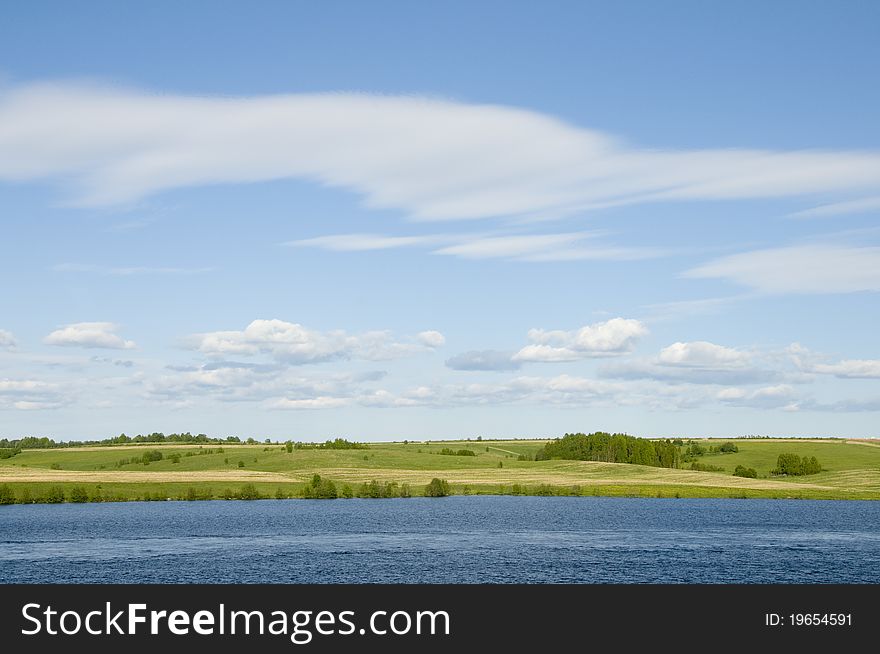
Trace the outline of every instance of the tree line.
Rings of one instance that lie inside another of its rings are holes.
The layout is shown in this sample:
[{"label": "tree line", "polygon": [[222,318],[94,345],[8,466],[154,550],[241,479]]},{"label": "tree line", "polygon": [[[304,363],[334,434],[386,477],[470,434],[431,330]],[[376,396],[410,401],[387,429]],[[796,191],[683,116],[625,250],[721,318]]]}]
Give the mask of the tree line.
[{"label": "tree line", "polygon": [[[42,449],[69,448],[100,445],[157,444],[167,443],[176,444],[240,444],[257,445],[262,443],[270,444],[271,440],[267,438],[262,442],[250,437],[244,440],[237,436],[229,436],[224,438],[210,437],[203,433],[195,434],[188,432],[165,434],[161,431],[148,434],[139,434],[135,436],[129,436],[123,433],[118,436],[100,440],[70,441],[59,441],[46,437],[25,436],[19,439],[0,439],[0,458],[9,458],[24,449]],[[351,441],[344,438],[337,438],[320,443],[296,443],[288,442],[288,451],[294,449],[368,449],[368,445]]]},{"label": "tree line", "polygon": [[625,463],[668,468],[678,468],[681,456],[679,448],[670,439],[654,441],[618,433],[595,432],[590,434],[577,433],[573,434],[566,433],[563,437],[547,443],[535,455],[535,461],[547,460],[555,458],[561,459]]}]

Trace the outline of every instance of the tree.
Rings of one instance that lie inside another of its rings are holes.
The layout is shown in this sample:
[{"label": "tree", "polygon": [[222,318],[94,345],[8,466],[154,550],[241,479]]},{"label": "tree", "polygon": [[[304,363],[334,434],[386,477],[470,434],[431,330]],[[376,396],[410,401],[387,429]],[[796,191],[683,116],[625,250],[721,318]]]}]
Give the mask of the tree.
[{"label": "tree", "polygon": [[560,438],[548,443],[535,453],[535,461],[554,459],[586,460],[621,463],[632,463],[657,467],[675,468],[679,466],[680,454],[678,447],[668,440],[653,440],[637,438],[624,434],[612,434],[604,432],[567,434]]},{"label": "tree", "polygon": [[427,497],[444,497],[449,495],[450,489],[448,481],[437,478],[433,478],[426,486],[424,495]]},{"label": "tree", "polygon": [[796,476],[816,474],[821,472],[821,466],[816,457],[802,458],[798,455],[793,453],[783,453],[778,456],[776,468],[770,472],[774,475],[791,475]]},{"label": "tree", "polygon": [[288,441],[285,444],[285,449],[287,453],[292,453],[293,449],[293,445],[292,442]]},{"label": "tree", "polygon": [[315,474],[309,484],[307,484],[302,493],[303,497],[307,499],[336,499],[338,495],[335,484],[331,480],[323,479],[320,475]]}]

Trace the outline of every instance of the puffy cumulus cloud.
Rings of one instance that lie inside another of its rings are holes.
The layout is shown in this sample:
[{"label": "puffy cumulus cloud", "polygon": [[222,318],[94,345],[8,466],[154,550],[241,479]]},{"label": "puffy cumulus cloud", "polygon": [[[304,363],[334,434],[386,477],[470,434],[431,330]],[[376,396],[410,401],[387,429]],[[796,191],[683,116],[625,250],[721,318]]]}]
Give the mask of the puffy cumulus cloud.
[{"label": "puffy cumulus cloud", "polygon": [[269,320],[260,319],[252,321],[244,330],[209,332],[193,336],[187,341],[191,347],[209,356],[220,357],[235,355],[251,356],[259,354],[267,354],[279,361],[292,364],[316,363],[339,359],[391,360],[440,347],[445,341],[443,335],[435,331],[422,332],[413,341],[396,341],[388,331],[369,332],[358,335],[350,335],[341,330],[325,332],[309,329],[299,324],[275,319]]},{"label": "puffy cumulus cloud", "polygon": [[532,344],[524,347],[513,356],[513,360],[519,362],[556,362],[573,361],[586,358],[618,356],[632,351],[637,341],[649,332],[642,322],[632,319],[615,318],[610,320],[589,325],[573,331],[533,329],[528,332],[528,337]]},{"label": "puffy cumulus cloud", "polygon": [[828,361],[829,357],[811,351],[798,343],[793,343],[786,351],[796,366],[801,370],[807,373],[826,375],[832,375],[839,378],[862,379],[880,379],[880,359],[846,359],[833,362]]},{"label": "puffy cumulus cloud", "polygon": [[368,207],[399,210],[421,219],[455,219],[500,216],[556,216],[598,207],[651,202],[813,196],[820,193],[831,202],[876,195],[880,185],[880,154],[868,151],[784,151],[728,148],[695,150],[636,147],[599,131],[566,123],[554,117],[514,107],[412,97],[342,93],[213,98],[153,93],[72,83],[47,83],[7,87],[0,95],[0,181],[56,180],[71,184],[81,205],[105,205],[128,202],[165,190],[198,185],[303,179],[360,193]]},{"label": "puffy cumulus cloud", "polygon": [[427,347],[433,349],[439,348],[445,345],[446,340],[443,334],[437,331],[431,330],[420,332],[417,336],[418,342]]},{"label": "puffy cumulus cloud", "polygon": [[449,358],[445,363],[447,367],[454,370],[469,371],[504,371],[515,370],[521,368],[521,363],[512,359],[514,352],[509,352],[494,350],[480,350],[478,351],[468,351]]},{"label": "puffy cumulus cloud", "polygon": [[705,341],[695,341],[693,342],[676,342],[662,349],[659,354],[657,360],[661,365],[680,366],[687,366],[707,368],[721,368],[742,366],[748,363],[750,359],[750,354],[730,348],[718,345]]},{"label": "puffy cumulus cloud", "polygon": [[860,247],[826,244],[809,244],[745,252],[720,258],[683,273],[686,278],[719,278],[752,288],[762,293],[777,294],[793,293],[802,294],[823,294],[880,291],[880,247]]},{"label": "puffy cumulus cloud", "polygon": [[11,332],[4,330],[0,329],[0,349],[13,349],[17,346],[17,341]]},{"label": "puffy cumulus cloud", "polygon": [[119,327],[113,323],[105,322],[81,322],[67,325],[50,333],[44,340],[45,344],[59,346],[71,346],[89,348],[122,349],[133,349],[137,346],[130,340],[126,340],[117,334]]}]

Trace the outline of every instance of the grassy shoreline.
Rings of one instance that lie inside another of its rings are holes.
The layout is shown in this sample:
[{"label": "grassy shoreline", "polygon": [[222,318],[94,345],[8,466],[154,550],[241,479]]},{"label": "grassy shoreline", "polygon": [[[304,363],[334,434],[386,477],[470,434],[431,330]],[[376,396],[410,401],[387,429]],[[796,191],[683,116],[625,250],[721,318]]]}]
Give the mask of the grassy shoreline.
[{"label": "grassy shoreline", "polygon": [[[23,504],[96,503],[119,503],[153,501],[174,501],[307,499],[302,496],[303,484],[291,484],[286,487],[270,484],[254,484],[256,495],[242,494],[242,487],[210,485],[206,487],[178,484],[63,484],[41,483],[37,484],[8,484],[15,498],[12,502],[0,502],[1,505]],[[579,487],[555,486],[481,485],[465,487],[452,486],[449,496],[496,496],[583,497],[616,497],[670,499],[748,499],[801,500],[859,500],[874,501],[880,499],[876,493],[802,490],[794,489],[788,492],[756,489],[733,489],[693,486],[667,486],[599,485]],[[352,499],[400,499],[396,498],[367,498],[338,496],[337,501]],[[420,489],[416,489],[411,497],[424,497]],[[77,495],[79,489],[84,495]]]},{"label": "grassy shoreline", "polygon": [[[289,448],[282,444],[236,445],[129,445],[25,450],[0,462],[0,503],[110,502],[172,500],[300,498],[314,473],[357,496],[358,486],[373,481],[407,488],[411,496],[422,496],[426,482],[435,477],[449,481],[451,495],[611,496],[616,497],[880,500],[880,448],[873,443],[847,441],[772,439],[737,439],[738,452],[701,457],[700,461],[711,465],[712,472],[593,461],[531,460],[544,441],[445,441],[398,443],[372,443],[360,449]],[[803,477],[781,477],[771,474],[779,454],[787,451],[819,458],[823,472]],[[735,466],[747,466],[759,472],[754,480],[733,476]],[[154,450],[162,453],[161,459],[143,455]],[[698,441],[718,445],[721,441]]]}]

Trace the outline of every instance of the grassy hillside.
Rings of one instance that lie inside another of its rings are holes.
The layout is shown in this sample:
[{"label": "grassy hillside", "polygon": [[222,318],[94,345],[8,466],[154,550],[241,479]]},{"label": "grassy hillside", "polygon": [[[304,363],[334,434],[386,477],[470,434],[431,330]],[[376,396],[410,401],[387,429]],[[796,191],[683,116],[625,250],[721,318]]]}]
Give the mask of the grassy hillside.
[{"label": "grassy hillside", "polygon": [[[83,489],[90,499],[112,500],[181,498],[198,499],[236,495],[247,484],[262,496],[297,497],[314,474],[351,488],[372,480],[410,484],[414,496],[422,493],[424,486],[433,476],[450,481],[452,493],[618,495],[658,497],[768,497],[880,499],[880,443],[837,441],[735,440],[739,453],[700,456],[699,462],[723,468],[724,472],[707,472],[588,461],[519,461],[518,455],[533,456],[543,441],[469,441],[417,443],[376,443],[363,450],[295,449],[289,453],[283,445],[136,445],[35,450],[26,450],[11,458],[0,460],[0,485],[8,487],[16,501],[44,501],[60,489],[68,501],[74,488]],[[771,477],[778,455],[786,451],[818,458],[824,470],[820,474],[803,477]],[[759,478],[749,479],[731,476],[737,464],[757,469]],[[443,448],[472,450],[476,456],[440,455]],[[158,450],[163,459],[143,464],[143,453]],[[699,441],[706,445],[719,445],[722,441]]]}]

